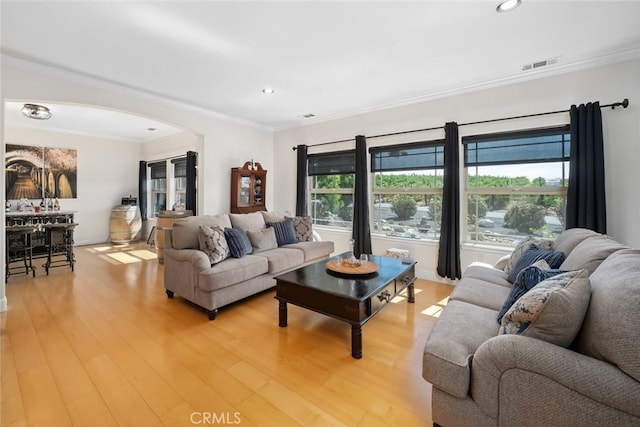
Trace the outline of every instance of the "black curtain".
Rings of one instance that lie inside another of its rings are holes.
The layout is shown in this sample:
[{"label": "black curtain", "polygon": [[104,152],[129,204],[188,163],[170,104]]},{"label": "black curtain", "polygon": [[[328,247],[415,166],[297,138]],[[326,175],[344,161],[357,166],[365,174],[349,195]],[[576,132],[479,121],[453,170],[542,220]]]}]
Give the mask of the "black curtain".
[{"label": "black curtain", "polygon": [[197,153],[189,150],[186,157],[186,191],[185,210],[191,210],[194,216],[198,215],[196,209],[197,203]]},{"label": "black curtain", "polygon": [[604,152],[602,128],[602,118],[599,102],[580,104],[579,108],[572,104],[570,111],[570,128],[571,138],[569,184],[568,185],[566,215],[566,228],[587,228],[606,235],[605,173],[604,168]]},{"label": "black curtain", "polygon": [[368,195],[368,180],[367,157],[366,138],[359,134],[356,138],[355,167],[355,178],[353,208],[353,226],[354,254],[357,258],[362,254],[372,254],[371,243],[369,214]]},{"label": "black curtain", "polygon": [[302,144],[297,146],[297,177],[296,200],[296,216],[307,216],[307,193],[307,146]]},{"label": "black curtain", "polygon": [[460,251],[460,206],[459,145],[458,126],[456,122],[448,122],[445,126],[444,168],[443,185],[442,212],[437,272],[442,277],[457,279],[461,278]]},{"label": "black curtain", "polygon": [[138,203],[141,215],[141,220],[147,220],[147,161],[139,161],[139,182],[138,191],[139,189],[138,198]]}]

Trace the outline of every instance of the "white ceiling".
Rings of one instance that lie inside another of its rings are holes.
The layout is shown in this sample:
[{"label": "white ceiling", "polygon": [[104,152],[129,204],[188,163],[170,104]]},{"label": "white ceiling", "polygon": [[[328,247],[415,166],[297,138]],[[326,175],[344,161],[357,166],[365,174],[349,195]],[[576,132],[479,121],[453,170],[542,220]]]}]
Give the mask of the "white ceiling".
[{"label": "white ceiling", "polygon": [[51,110],[51,118],[47,120],[35,120],[24,116],[21,112],[24,102],[5,102],[5,123],[14,126],[94,136],[127,141],[142,142],[173,134],[181,130],[152,119],[112,110],[75,105],[46,103],[46,107]]},{"label": "white ceiling", "polygon": [[[174,103],[188,105],[275,129],[281,129],[377,109],[608,63],[640,57],[640,1],[561,1],[523,0],[521,6],[510,13],[496,13],[497,0],[449,1],[154,1],[60,2],[2,1],[1,6],[2,54],[115,83]],[[523,72],[522,65],[557,57],[557,64]],[[267,96],[260,91],[271,86],[276,92]],[[301,117],[310,112],[316,116],[310,120]]]}]

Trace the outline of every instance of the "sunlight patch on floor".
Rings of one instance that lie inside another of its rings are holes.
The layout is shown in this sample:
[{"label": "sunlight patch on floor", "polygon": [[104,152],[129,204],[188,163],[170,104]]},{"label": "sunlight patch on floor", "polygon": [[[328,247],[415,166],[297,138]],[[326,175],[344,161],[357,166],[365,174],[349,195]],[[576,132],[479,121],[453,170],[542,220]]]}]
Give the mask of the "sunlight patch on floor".
[{"label": "sunlight patch on floor", "polygon": [[142,259],[147,260],[157,259],[157,254],[154,252],[147,250],[133,250],[128,252],[130,254],[134,256]]},{"label": "sunlight patch on floor", "polygon": [[142,259],[132,256],[127,253],[122,252],[119,252],[115,253],[107,254],[107,256],[112,258],[120,262],[120,263],[127,264],[136,262],[140,262],[143,260]]},{"label": "sunlight patch on floor", "polygon": [[435,304],[428,307],[420,313],[433,317],[439,317],[442,311],[447,304],[449,300],[449,297],[446,297]]},{"label": "sunlight patch on floor", "polygon": [[144,261],[156,260],[158,257],[155,251],[148,249],[136,249],[135,246],[123,245],[106,245],[102,246],[97,246],[89,248],[84,248],[84,250],[98,255],[102,259],[116,265],[121,264],[127,264]]},{"label": "sunlight patch on floor", "polygon": [[108,251],[113,249],[113,247],[111,246],[100,246],[102,247],[97,247],[87,248],[86,250],[90,252],[103,252]]}]

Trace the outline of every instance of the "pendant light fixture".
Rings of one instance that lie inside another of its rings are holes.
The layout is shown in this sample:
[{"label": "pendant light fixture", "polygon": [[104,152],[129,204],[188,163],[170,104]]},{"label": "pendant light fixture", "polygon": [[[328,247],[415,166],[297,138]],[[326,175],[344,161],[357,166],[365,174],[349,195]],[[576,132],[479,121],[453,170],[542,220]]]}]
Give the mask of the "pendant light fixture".
[{"label": "pendant light fixture", "polygon": [[29,118],[40,120],[47,120],[51,118],[51,113],[48,107],[36,104],[24,104],[21,110],[23,115]]}]

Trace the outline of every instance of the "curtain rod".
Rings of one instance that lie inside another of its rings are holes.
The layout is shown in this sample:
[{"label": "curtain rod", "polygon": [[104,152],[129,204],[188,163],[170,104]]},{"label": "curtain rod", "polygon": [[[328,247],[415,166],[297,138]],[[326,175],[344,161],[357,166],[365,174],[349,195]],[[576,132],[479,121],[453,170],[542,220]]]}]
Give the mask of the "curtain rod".
[{"label": "curtain rod", "polygon": [[[540,113],[494,119],[458,124],[459,127],[463,126],[488,123],[502,121],[525,118],[570,112],[570,108],[565,110],[562,110]],[[444,128],[444,126],[438,126],[429,128],[410,130],[378,135],[368,136],[367,139],[399,135],[404,134],[421,132],[435,130]],[[625,109],[629,106],[629,102],[628,98],[624,98],[622,102],[616,102],[600,106],[600,108],[609,108],[614,109],[617,107],[621,107]],[[353,141],[356,139],[354,138],[344,140],[328,142],[310,145],[307,147],[312,147],[332,144]],[[296,151],[298,147],[295,146],[291,148]]]}]

